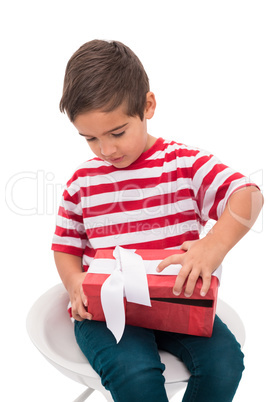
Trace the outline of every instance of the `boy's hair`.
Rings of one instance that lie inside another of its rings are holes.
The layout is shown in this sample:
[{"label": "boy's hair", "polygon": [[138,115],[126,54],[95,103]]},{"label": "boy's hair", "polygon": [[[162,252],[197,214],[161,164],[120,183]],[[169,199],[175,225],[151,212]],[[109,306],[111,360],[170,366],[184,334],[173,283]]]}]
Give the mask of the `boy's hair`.
[{"label": "boy's hair", "polygon": [[139,116],[143,121],[146,104],[146,95],[149,90],[149,80],[142,64],[136,55],[126,46],[120,42],[115,41],[93,40],[82,45],[73,55],[67,64],[64,81],[63,94],[60,103],[60,108],[61,112],[66,112],[72,123],[79,114],[94,110],[101,110],[104,112],[109,112],[114,110],[119,106],[124,105],[126,109],[126,114],[130,116]]}]

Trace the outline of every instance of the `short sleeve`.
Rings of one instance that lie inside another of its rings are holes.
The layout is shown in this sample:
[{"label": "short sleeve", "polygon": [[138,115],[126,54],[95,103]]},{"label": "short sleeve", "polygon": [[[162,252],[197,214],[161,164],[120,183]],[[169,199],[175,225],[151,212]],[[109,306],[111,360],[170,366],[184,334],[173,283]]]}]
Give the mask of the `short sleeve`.
[{"label": "short sleeve", "polygon": [[192,167],[192,182],[197,208],[197,213],[199,216],[201,221],[204,223],[210,219],[218,220],[224,210],[229,198],[233,192],[241,188],[255,184],[250,181],[247,177],[240,173],[225,165],[216,157],[201,150],[197,155]]},{"label": "short sleeve", "polygon": [[83,217],[81,203],[80,188],[76,180],[70,183],[69,183],[64,191],[61,201],[56,222],[56,229],[53,237],[52,246],[52,250],[71,254],[82,257],[87,241],[87,237],[83,221]]}]

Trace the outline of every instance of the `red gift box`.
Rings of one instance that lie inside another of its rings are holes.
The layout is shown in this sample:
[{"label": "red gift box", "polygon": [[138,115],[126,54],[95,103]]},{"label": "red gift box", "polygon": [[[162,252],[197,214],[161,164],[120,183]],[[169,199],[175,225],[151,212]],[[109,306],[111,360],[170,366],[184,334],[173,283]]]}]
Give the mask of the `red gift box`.
[{"label": "red gift box", "polygon": [[[124,297],[124,303],[126,320],[126,324],[165,331],[208,337],[212,335],[213,326],[215,317],[219,280],[217,276],[212,276],[210,288],[205,298],[199,295],[202,287],[202,278],[198,279],[193,295],[189,298],[184,296],[185,284],[180,296],[174,296],[173,291],[176,275],[163,275],[164,271],[160,274],[147,274],[151,307],[135,303],[129,302]],[[88,310],[93,316],[93,320],[101,321],[105,321],[105,317],[102,306],[101,299],[101,287],[110,274],[100,273],[90,273],[90,267],[83,283],[83,289],[88,301]],[[136,250],[135,253],[141,256],[144,262],[149,261],[156,261],[155,269],[160,261],[171,255],[183,253],[179,250]],[[95,260],[101,259],[103,265],[110,260],[114,260],[113,250],[98,250],[95,256]]]}]

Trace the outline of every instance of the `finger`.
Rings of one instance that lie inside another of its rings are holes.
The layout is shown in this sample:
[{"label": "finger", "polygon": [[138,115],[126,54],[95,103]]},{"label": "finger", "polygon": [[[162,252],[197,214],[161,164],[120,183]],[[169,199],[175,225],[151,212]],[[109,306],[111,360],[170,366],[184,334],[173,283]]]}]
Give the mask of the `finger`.
[{"label": "finger", "polygon": [[75,320],[80,321],[84,320],[85,319],[91,320],[92,318],[92,314],[88,312],[87,311],[83,305],[82,305],[77,308],[72,308],[72,315]]},{"label": "finger", "polygon": [[183,258],[183,254],[175,254],[168,257],[161,261],[161,262],[156,269],[157,272],[161,272],[162,271],[168,266],[172,264],[182,264]]},{"label": "finger", "polygon": [[83,319],[78,312],[76,308],[72,307],[71,314],[72,312],[72,317],[77,321],[82,321]]},{"label": "finger", "polygon": [[189,249],[190,245],[191,242],[189,241],[185,241],[181,246],[181,250],[187,251]]},{"label": "finger", "polygon": [[191,247],[193,244],[197,242],[197,240],[190,240],[192,241],[187,241],[183,242],[183,244],[181,246],[181,250],[186,251],[188,251]]},{"label": "finger", "polygon": [[173,288],[173,293],[175,296],[179,296],[180,295],[185,282],[190,273],[191,269],[190,267],[183,267],[177,276],[174,287]]},{"label": "finger", "polygon": [[79,314],[72,312],[72,316],[74,320],[79,321],[83,321],[84,319],[82,317],[81,318]]},{"label": "finger", "polygon": [[85,313],[83,313],[82,317],[83,319],[92,320],[93,317],[92,314],[91,314],[87,312]]},{"label": "finger", "polygon": [[78,313],[72,313],[73,318],[78,321],[82,321],[86,319],[88,320],[92,320],[92,314],[85,312],[82,312]]},{"label": "finger", "polygon": [[207,293],[210,287],[211,281],[211,276],[210,274],[206,274],[202,276],[203,284],[201,289],[200,294],[202,297],[206,296]]},{"label": "finger", "polygon": [[87,307],[86,309],[83,305],[81,308],[81,309],[78,310],[78,313],[82,319],[84,319],[91,320],[92,318],[92,314],[87,311]]},{"label": "finger", "polygon": [[82,286],[80,288],[80,296],[84,306],[87,307],[88,307],[88,300],[85,294],[84,294]]},{"label": "finger", "polygon": [[199,277],[199,272],[197,271],[191,271],[191,272],[187,280],[187,282],[184,294],[187,297],[191,297],[194,291],[196,284],[197,281]]}]

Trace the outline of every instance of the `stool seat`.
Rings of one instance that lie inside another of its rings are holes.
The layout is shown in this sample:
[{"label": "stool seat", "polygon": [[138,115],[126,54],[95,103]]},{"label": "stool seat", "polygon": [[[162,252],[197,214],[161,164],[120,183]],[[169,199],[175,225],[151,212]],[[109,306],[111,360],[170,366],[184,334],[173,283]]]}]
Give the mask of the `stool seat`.
[{"label": "stool seat", "polygon": [[[34,344],[47,360],[61,372],[68,377],[88,387],[84,393],[75,400],[77,402],[85,401],[94,390],[100,391],[108,401],[113,401],[110,393],[103,387],[99,376],[90,365],[77,344],[75,338],[73,325],[66,311],[69,297],[67,292],[62,284],[58,284],[42,295],[34,304],[28,314],[26,324],[29,336]],[[189,372],[183,363],[177,358],[165,351],[160,351],[161,361],[165,364],[166,368],[164,372],[166,390],[169,399],[185,386],[190,376]],[[218,299],[217,313],[235,335],[239,343],[243,346],[245,339],[245,332],[243,324],[237,313],[227,304]]]}]

